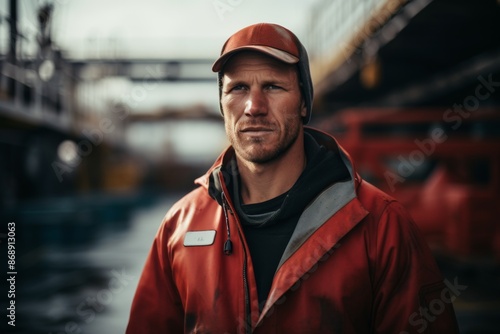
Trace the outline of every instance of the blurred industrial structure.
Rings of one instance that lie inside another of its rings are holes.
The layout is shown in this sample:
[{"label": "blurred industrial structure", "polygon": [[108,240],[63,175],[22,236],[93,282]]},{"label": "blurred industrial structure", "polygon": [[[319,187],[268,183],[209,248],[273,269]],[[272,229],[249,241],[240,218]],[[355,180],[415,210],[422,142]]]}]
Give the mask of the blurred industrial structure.
[{"label": "blurred industrial structure", "polygon": [[[473,273],[468,282],[474,298],[489,296],[487,308],[476,303],[458,304],[458,316],[463,333],[492,333],[493,316],[499,312],[499,288],[491,283],[500,276],[500,40],[500,2],[496,0],[469,1],[465,0],[317,0],[312,8],[305,43],[308,47],[315,86],[313,125],[333,134],[351,154],[366,178],[404,203],[409,209],[439,258],[443,268],[456,272],[464,268]],[[38,29],[35,55],[22,52],[27,37],[18,29],[18,0],[9,0],[9,13],[0,22],[8,30],[7,48],[0,58],[0,223],[15,220],[20,228],[21,253],[49,245],[65,246],[85,243],[106,223],[119,224],[122,230],[131,209],[147,201],[145,194],[175,192],[193,187],[192,180],[207,168],[213,156],[224,147],[222,122],[216,105],[168,106],[144,107],[145,97],[160,85],[175,83],[194,85],[216,80],[210,70],[211,59],[125,59],[117,55],[87,59],[68,59],[51,36],[52,4],[41,5],[37,10]],[[207,151],[195,142],[190,155],[186,156],[189,146],[177,146],[174,139],[189,130],[202,141],[209,139],[213,151]],[[39,316],[34,326],[26,325],[26,333],[56,331],[62,324]],[[41,296],[45,286],[42,279],[38,289],[28,289],[30,296]]]},{"label": "blurred industrial structure", "polygon": [[[195,103],[185,106],[169,105],[145,106],[145,99],[164,84],[197,84],[216,80],[210,70],[211,59],[140,59],[118,58],[119,55],[81,59],[69,59],[52,38],[52,20],[55,7],[51,3],[31,6],[36,12],[37,36],[30,36],[19,29],[21,1],[9,0],[6,14],[0,17],[1,31],[8,34],[0,37],[6,48],[0,51],[0,220],[0,259],[6,264],[3,238],[8,221],[16,223],[16,252],[19,275],[17,282],[17,325],[14,333],[40,333],[59,332],[69,318],[76,317],[74,302],[79,302],[78,293],[105,282],[107,273],[95,257],[92,264],[81,256],[82,250],[91,248],[99,240],[108,236],[112,240],[128,229],[133,212],[154,203],[157,197],[170,196],[194,187],[193,180],[206,170],[215,157],[213,151],[220,151],[226,145],[221,117],[216,108]],[[179,138],[184,138],[187,130],[197,132],[185,146],[179,148]],[[1,322],[0,332],[7,333],[13,329]],[[143,225],[156,227],[161,216]],[[35,52],[25,52],[27,44],[34,44]],[[214,147],[210,150],[201,150],[207,142]],[[6,298],[1,298],[0,306],[6,310]],[[131,265],[141,266],[142,258]],[[150,242],[152,235],[143,236]],[[66,300],[59,309],[60,299]]]},{"label": "blurred industrial structure", "polygon": [[[66,59],[50,36],[50,25],[53,5],[45,5],[38,9],[39,33],[37,37],[38,50],[35,55],[26,56],[18,53],[22,42],[16,25],[17,1],[11,0],[10,5],[10,18],[4,21],[9,23],[9,48],[7,54],[2,55],[1,70],[0,103],[1,157],[0,170],[2,207],[14,206],[22,200],[44,197],[103,192],[134,192],[144,186],[156,186],[154,182],[149,184],[148,173],[163,169],[183,171],[187,178],[177,177],[160,186],[172,186],[169,182],[183,186],[203,169],[198,166],[176,166],[180,159],[171,159],[161,166],[146,165],[140,150],[132,150],[127,140],[129,129],[135,121],[143,122],[145,117],[134,117],[147,93],[163,82],[202,82],[214,79],[209,67],[211,59],[171,59],[167,60],[141,59],[97,58],[83,60]],[[176,109],[162,111],[158,118],[176,121],[193,118],[221,124],[221,117],[213,117],[218,112],[205,107],[196,105],[183,110]],[[119,91],[113,95],[112,89],[124,82],[132,87],[126,92]],[[155,110],[146,110],[154,120]],[[163,153],[169,157],[168,142]],[[195,172],[189,173],[191,167],[199,167]],[[223,147],[222,143],[216,143],[218,149]]]},{"label": "blurred industrial structure", "polygon": [[498,205],[500,198],[500,43],[499,37],[500,3],[493,0],[473,3],[469,1],[418,0],[414,1],[319,1],[314,10],[310,28],[311,54],[316,81],[315,109],[317,125],[327,131],[336,134],[338,139],[348,150],[365,173],[365,177],[403,202],[412,212],[414,218],[435,246],[456,255],[469,256],[481,254],[494,254],[500,260],[500,213]]},{"label": "blurred industrial structure", "polygon": [[351,154],[365,178],[401,201],[409,210],[433,249],[446,275],[457,275],[468,284],[474,297],[455,305],[462,333],[497,333],[498,327],[493,319],[500,310],[500,292],[495,283],[500,277],[500,41],[500,2],[495,0],[471,1],[430,0],[398,1],[318,1],[313,10],[309,31],[310,53],[315,81],[315,125],[335,135],[338,140]]}]

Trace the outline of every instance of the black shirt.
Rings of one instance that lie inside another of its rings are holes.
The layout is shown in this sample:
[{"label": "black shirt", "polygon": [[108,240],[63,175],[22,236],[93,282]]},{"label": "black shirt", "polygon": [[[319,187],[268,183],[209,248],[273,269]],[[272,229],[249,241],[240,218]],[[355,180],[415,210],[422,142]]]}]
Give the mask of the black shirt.
[{"label": "black shirt", "polygon": [[[294,230],[299,218],[299,213],[285,220],[280,220],[273,224],[266,226],[259,225],[247,220],[243,225],[243,229],[250,252],[252,260],[258,292],[259,306],[261,310],[264,305],[271,287],[274,275],[284,251]],[[286,193],[271,200],[257,204],[241,205],[241,209],[245,214],[245,218],[273,214],[279,210],[287,194]]]}]

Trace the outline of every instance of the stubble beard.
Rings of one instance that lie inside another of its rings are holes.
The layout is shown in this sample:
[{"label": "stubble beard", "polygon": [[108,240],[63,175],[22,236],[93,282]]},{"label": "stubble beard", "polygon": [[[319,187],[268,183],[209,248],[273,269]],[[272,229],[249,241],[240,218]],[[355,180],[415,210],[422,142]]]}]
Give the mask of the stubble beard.
[{"label": "stubble beard", "polygon": [[[239,132],[230,131],[226,127],[226,132],[230,143],[235,150],[236,154],[239,158],[255,164],[266,164],[275,161],[289,150],[297,140],[300,132],[301,119],[298,114],[294,119],[291,118],[285,125],[284,130],[284,134],[274,146],[269,148],[265,148],[267,139],[260,137],[247,139],[243,139]],[[248,122],[244,125],[261,125],[276,128],[276,126],[266,121],[255,121],[253,122]],[[254,146],[250,151],[246,149],[247,146]]]}]

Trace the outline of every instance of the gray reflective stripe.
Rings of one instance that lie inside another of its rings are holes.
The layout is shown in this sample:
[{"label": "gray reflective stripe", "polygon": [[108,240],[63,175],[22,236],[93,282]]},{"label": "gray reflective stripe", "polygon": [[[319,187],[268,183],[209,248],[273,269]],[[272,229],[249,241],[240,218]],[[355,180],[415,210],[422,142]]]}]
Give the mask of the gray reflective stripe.
[{"label": "gray reflective stripe", "polygon": [[283,263],[295,253],[300,247],[315,231],[344,206],[356,197],[353,180],[336,183],[322,192],[314,201],[311,205],[306,208],[300,218],[278,266],[277,270],[281,267]]},{"label": "gray reflective stripe", "polygon": [[350,174],[353,182],[353,187],[354,185],[354,181],[356,177],[353,172],[353,167],[347,156],[343,151],[339,149],[339,152],[342,159]]}]

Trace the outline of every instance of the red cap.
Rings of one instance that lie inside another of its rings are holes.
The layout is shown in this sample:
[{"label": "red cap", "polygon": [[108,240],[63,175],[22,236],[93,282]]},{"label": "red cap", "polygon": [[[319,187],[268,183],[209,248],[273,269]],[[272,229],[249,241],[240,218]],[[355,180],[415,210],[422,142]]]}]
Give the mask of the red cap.
[{"label": "red cap", "polygon": [[298,41],[293,33],[284,27],[275,24],[263,23],[252,25],[240,30],[234,34],[227,40],[222,49],[221,55],[215,62],[212,67],[212,72],[217,72],[221,71],[227,61],[234,53],[245,50],[254,50],[266,54],[286,63],[293,64],[298,63],[300,58]]}]

